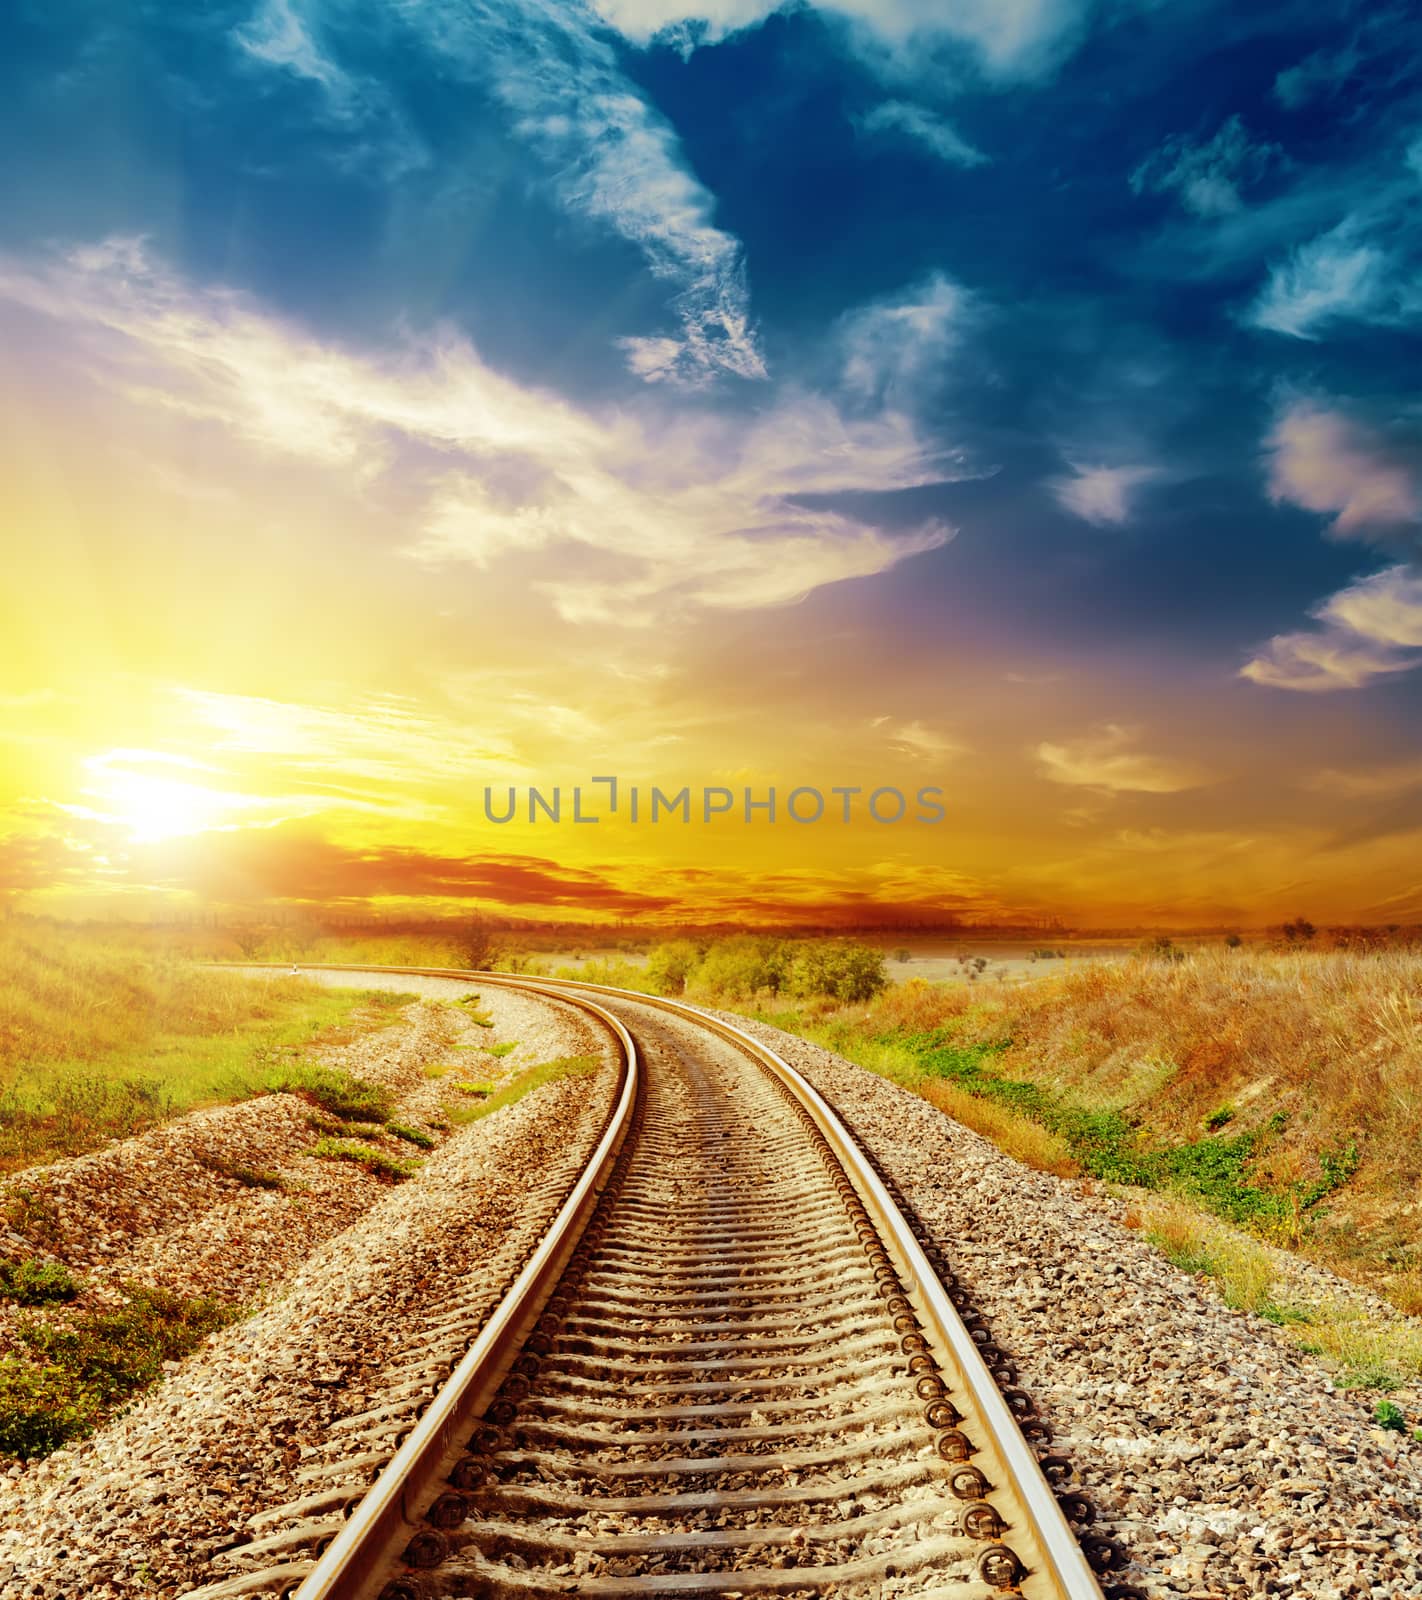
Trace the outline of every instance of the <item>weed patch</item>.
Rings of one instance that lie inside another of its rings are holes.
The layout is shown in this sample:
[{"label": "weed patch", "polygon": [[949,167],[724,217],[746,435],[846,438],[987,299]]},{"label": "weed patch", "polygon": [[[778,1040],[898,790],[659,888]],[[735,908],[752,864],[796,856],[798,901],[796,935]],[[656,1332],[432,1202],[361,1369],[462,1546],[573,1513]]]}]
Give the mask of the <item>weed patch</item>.
[{"label": "weed patch", "polygon": [[264,1085],[271,1092],[294,1094],[342,1121],[384,1124],[394,1107],[394,1095],[387,1087],[369,1082],[341,1069],[318,1063],[294,1062],[270,1070]]},{"label": "weed patch", "polygon": [[208,1335],[238,1319],[240,1308],[208,1298],[187,1299],[159,1290],[126,1286],[127,1302],[121,1309],[86,1314],[65,1325],[26,1319],[17,1332],[32,1359],[14,1355],[0,1358],[0,1453],[29,1460],[47,1455],[70,1440],[85,1436],[133,1395],[160,1377],[164,1361],[179,1359],[197,1347]]},{"label": "weed patch", "polygon": [[423,1149],[432,1149],[436,1142],[429,1134],[419,1129],[399,1123],[391,1122],[386,1124],[384,1131],[388,1134],[394,1136]]},{"label": "weed patch", "polygon": [[285,1188],[285,1182],[281,1174],[272,1169],[261,1168],[231,1161],[221,1157],[205,1157],[202,1164],[209,1170],[248,1188],[276,1191]]},{"label": "weed patch", "polygon": [[49,1303],[67,1302],[76,1298],[83,1288],[62,1263],[31,1258],[19,1259],[0,1259],[0,1298],[22,1306],[31,1307]]},{"label": "weed patch", "polygon": [[472,1104],[447,1105],[445,1110],[451,1121],[464,1124],[478,1120],[520,1100],[525,1096],[548,1083],[565,1078],[591,1076],[599,1070],[600,1062],[592,1055],[559,1058],[530,1067],[496,1090],[490,1085],[456,1085],[469,1091],[484,1094],[488,1097]]},{"label": "weed patch", "polygon": [[318,1158],[351,1162],[382,1181],[399,1182],[412,1177],[417,1169],[415,1162],[391,1157],[369,1145],[356,1140],[329,1137],[319,1140],[310,1153]]}]

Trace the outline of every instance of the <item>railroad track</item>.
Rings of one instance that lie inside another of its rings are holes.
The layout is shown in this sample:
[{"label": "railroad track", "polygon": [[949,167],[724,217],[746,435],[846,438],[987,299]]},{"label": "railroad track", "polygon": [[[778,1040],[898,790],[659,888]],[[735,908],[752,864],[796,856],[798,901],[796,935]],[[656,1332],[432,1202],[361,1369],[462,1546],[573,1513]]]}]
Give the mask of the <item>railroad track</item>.
[{"label": "railroad track", "polygon": [[[599,1147],[536,1248],[467,1352],[456,1333],[413,1354],[407,1391],[339,1431],[331,1459],[308,1470],[310,1494],[265,1516],[260,1538],[225,1555],[235,1575],[194,1592],[191,1600],[280,1593],[306,1600],[531,1600],[574,1592],[614,1600],[678,1596],[893,1597],[972,1600],[1008,1593],[1034,1600],[1094,1600],[1138,1592],[1098,1584],[1121,1555],[1089,1530],[1092,1511],[1015,1372],[972,1313],[941,1255],[931,1260],[893,1196],[833,1112],[797,1072],[749,1036],[690,1007],[590,985],[476,975],[479,984],[529,990],[580,1006],[609,1030],[621,1054],[621,1081]],[[470,973],[418,968],[422,976],[469,979]]]}]

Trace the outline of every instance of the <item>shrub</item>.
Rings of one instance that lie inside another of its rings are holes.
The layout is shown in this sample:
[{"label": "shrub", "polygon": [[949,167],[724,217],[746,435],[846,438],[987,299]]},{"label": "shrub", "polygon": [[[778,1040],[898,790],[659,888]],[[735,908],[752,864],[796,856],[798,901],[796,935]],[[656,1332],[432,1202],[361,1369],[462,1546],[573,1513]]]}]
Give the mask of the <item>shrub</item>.
[{"label": "shrub", "polygon": [[1401,1432],[1406,1431],[1406,1420],[1403,1412],[1394,1402],[1385,1399],[1378,1402],[1374,1412],[1374,1421],[1381,1428],[1388,1431]]},{"label": "shrub", "polygon": [[790,967],[790,987],[794,993],[809,996],[826,996],[847,1005],[867,1002],[889,985],[882,953],[866,946],[837,941],[804,945],[796,953]]},{"label": "shrub", "polygon": [[645,969],[645,976],[649,986],[655,993],[667,996],[679,996],[685,992],[688,979],[700,960],[700,954],[695,944],[688,940],[682,939],[658,945],[650,952]]},{"label": "shrub", "polygon": [[0,1298],[24,1306],[35,1306],[48,1303],[73,1301],[82,1290],[83,1285],[59,1262],[28,1258],[20,1260],[0,1259]]},{"label": "shrub", "polygon": [[795,949],[788,941],[746,935],[718,941],[710,947],[688,982],[688,988],[712,998],[745,998],[758,993],[779,994],[785,986]]}]

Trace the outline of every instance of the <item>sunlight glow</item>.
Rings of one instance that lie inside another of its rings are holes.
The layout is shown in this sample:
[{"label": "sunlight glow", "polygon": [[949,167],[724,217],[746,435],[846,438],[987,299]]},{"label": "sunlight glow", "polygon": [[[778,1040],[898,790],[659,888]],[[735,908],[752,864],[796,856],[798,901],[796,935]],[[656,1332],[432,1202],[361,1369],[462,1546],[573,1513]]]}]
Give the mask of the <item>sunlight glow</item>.
[{"label": "sunlight glow", "polygon": [[155,764],[204,771],[213,770],[186,758],[145,751],[117,750],[87,759],[83,765],[99,780],[87,793],[96,803],[96,814],[129,830],[131,843],[151,843],[198,834],[230,824],[233,814],[262,804],[252,797],[214,790],[194,782],[132,770],[133,766]]}]

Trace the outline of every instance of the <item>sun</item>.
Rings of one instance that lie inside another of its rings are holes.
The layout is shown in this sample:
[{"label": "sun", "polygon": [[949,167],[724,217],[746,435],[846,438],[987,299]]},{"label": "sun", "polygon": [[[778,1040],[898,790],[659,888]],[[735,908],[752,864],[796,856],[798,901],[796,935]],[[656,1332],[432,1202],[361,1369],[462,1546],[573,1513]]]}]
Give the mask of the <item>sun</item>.
[{"label": "sun", "polygon": [[202,764],[182,757],[145,751],[117,750],[87,759],[85,765],[96,781],[87,792],[97,803],[95,811],[105,819],[127,828],[132,843],[154,843],[198,834],[224,825],[233,812],[243,807],[245,797],[209,788],[202,784],[143,770],[154,765],[208,771]]}]

